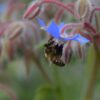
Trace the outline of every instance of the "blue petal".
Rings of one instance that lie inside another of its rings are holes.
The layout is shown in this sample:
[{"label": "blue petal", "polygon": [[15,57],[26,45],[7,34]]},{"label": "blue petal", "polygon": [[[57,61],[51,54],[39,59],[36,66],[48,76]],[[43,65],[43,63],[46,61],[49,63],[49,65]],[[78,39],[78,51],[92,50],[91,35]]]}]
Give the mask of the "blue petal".
[{"label": "blue petal", "polygon": [[84,37],[79,34],[77,34],[71,38],[62,38],[62,37],[60,38],[64,41],[73,40],[78,42],[82,45],[87,44],[85,43],[91,42],[86,38]]},{"label": "blue petal", "polygon": [[43,19],[37,18],[37,20],[40,26],[42,27],[46,27],[46,25],[44,21],[42,20]]},{"label": "blue petal", "polygon": [[49,25],[46,30],[50,35],[57,39],[61,38],[60,37],[59,29],[57,25],[54,21],[51,21]]},{"label": "blue petal", "polygon": [[77,36],[74,40],[78,42],[82,45],[87,44],[85,43],[91,42],[86,38],[84,37],[79,34],[77,34]]},{"label": "blue petal", "polygon": [[59,30],[62,29],[63,25],[64,27],[64,22],[62,22],[62,23],[58,25]]},{"label": "blue petal", "polygon": [[63,37],[60,37],[63,41],[74,40],[76,41],[76,39],[78,36],[78,34],[74,35],[76,36],[70,37],[65,37],[67,38]]}]

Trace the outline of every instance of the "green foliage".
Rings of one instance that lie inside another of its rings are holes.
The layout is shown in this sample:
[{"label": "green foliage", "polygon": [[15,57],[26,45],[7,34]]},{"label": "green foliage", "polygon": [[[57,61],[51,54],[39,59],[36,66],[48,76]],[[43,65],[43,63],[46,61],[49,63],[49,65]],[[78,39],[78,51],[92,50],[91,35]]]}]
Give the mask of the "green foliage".
[{"label": "green foliage", "polygon": [[38,89],[37,89],[35,94],[36,94],[33,100],[56,100],[55,97],[54,92],[55,94],[54,90],[51,85],[47,84],[45,85],[40,86]]},{"label": "green foliage", "polygon": [[11,100],[11,99],[6,93],[1,90],[0,93],[0,100]]}]

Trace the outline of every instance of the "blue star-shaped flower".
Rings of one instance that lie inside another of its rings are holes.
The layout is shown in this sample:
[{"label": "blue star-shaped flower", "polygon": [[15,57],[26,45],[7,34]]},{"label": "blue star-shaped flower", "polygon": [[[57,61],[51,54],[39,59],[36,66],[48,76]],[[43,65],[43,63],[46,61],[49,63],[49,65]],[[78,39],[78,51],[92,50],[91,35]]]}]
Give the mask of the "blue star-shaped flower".
[{"label": "blue star-shaped flower", "polygon": [[64,23],[62,23],[59,25],[58,25],[53,21],[52,20],[48,26],[46,26],[45,22],[41,19],[37,18],[38,22],[42,28],[52,36],[57,39],[60,40],[64,41],[73,40],[78,42],[82,45],[83,45],[89,42],[89,40],[88,39],[84,37],[79,34],[74,35],[72,38],[68,37],[62,37],[60,31],[64,25]]}]

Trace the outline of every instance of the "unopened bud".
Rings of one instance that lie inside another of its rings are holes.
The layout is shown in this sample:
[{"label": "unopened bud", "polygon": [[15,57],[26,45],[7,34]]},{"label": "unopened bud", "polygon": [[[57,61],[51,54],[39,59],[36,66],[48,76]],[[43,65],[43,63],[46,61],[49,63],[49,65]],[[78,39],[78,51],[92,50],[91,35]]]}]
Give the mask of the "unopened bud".
[{"label": "unopened bud", "polygon": [[68,64],[70,63],[72,55],[72,50],[70,46],[69,45],[65,45],[63,52],[63,58],[65,63]]},{"label": "unopened bud", "polygon": [[39,7],[40,2],[39,1],[35,1],[31,3],[31,6],[30,4],[23,17],[24,18],[26,18],[31,19],[38,15],[40,11],[40,5]]},{"label": "unopened bud", "polygon": [[24,29],[24,27],[22,23],[21,22],[17,22],[15,23],[11,23],[8,27],[5,32],[5,37],[7,37],[9,39],[13,39],[20,35]]},{"label": "unopened bud", "polygon": [[81,20],[87,19],[88,15],[89,17],[92,9],[92,5],[90,0],[77,0],[75,7],[75,13],[79,16]]}]

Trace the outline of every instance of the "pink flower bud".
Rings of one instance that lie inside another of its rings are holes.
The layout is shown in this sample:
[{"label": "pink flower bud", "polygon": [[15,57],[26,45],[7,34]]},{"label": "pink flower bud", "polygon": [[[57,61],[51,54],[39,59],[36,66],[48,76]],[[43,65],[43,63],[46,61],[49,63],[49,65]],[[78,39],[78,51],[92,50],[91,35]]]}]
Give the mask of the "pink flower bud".
[{"label": "pink flower bud", "polygon": [[63,52],[63,57],[64,61],[66,64],[70,63],[72,55],[72,49],[70,45],[65,45]]},{"label": "pink flower bud", "polygon": [[80,15],[80,19],[83,20],[87,20],[90,16],[92,9],[92,5],[90,0],[77,0],[75,7],[75,12],[79,17]]},{"label": "pink flower bud", "polygon": [[24,28],[24,24],[21,22],[14,22],[10,24],[5,31],[4,35],[5,33],[5,37],[7,37],[9,39],[13,39],[20,35],[22,32]]},{"label": "pink flower bud", "polygon": [[28,9],[26,11],[23,16],[23,18],[26,18],[31,19],[38,15],[40,11],[40,5],[39,7],[40,2],[39,1],[35,1],[30,5],[29,5]]}]

